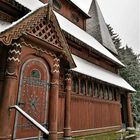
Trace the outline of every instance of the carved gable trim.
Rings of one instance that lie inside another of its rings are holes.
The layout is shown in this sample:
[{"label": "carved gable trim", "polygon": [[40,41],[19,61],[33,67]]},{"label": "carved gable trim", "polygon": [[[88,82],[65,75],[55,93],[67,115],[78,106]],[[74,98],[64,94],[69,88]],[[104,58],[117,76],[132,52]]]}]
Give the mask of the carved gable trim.
[{"label": "carved gable trim", "polygon": [[59,40],[59,37],[57,36],[57,32],[56,32],[54,27],[52,23],[52,22],[47,21],[45,18],[43,19],[41,19],[40,23],[36,25],[34,25],[36,26],[32,28],[31,26],[31,29],[27,32],[30,33],[32,35],[33,35],[53,45],[57,47],[58,48],[62,49],[61,44]]},{"label": "carved gable trim", "polygon": [[14,25],[10,27],[6,30],[0,34],[0,41],[4,43],[5,45],[9,45],[11,44],[13,39],[17,39],[21,36],[23,35],[21,34],[29,30],[30,28],[31,27],[35,25],[40,23],[40,20],[44,18],[45,16],[46,18],[47,9],[49,8],[45,7],[43,7],[37,10],[33,13],[32,12],[25,16],[23,19],[19,20],[13,24]]},{"label": "carved gable trim", "polygon": [[61,28],[60,27],[56,17],[54,13],[54,12],[51,11],[50,14],[50,18],[51,16],[50,20],[53,24],[54,28],[55,26],[55,32],[56,30],[58,37],[59,35],[59,39],[61,43],[61,46],[63,46],[63,53],[67,58],[67,59],[70,63],[70,67],[73,68],[77,67],[76,66],[76,65],[73,59],[70,51],[69,46],[66,40],[64,33],[63,33]]}]

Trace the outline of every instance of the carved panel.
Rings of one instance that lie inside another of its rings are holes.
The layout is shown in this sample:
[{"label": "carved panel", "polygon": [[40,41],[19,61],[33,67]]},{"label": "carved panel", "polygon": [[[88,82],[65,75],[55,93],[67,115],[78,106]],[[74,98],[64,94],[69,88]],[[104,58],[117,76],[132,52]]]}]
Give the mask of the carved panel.
[{"label": "carved panel", "polygon": [[51,24],[53,23],[46,23],[48,22],[44,19],[42,20],[41,21],[41,22],[28,32],[48,42],[58,47],[60,47],[59,37],[58,39],[57,34],[58,33],[56,33],[53,25]]},{"label": "carved panel", "polygon": [[18,66],[20,62],[21,50],[22,46],[20,44],[14,43],[13,43],[10,48],[8,54],[7,63],[6,72],[6,76],[11,76],[16,77],[17,75],[17,71],[16,73],[17,69],[17,65]]},{"label": "carved panel", "polygon": [[23,20],[19,20],[16,25],[17,26],[12,26],[11,29],[10,27],[6,33],[5,31],[0,34],[0,41],[1,41],[6,45],[10,45],[13,39],[17,39],[21,36],[23,32],[25,32],[30,29],[30,27],[35,25],[39,23],[42,18],[46,16],[47,9],[44,7],[43,9],[39,9],[35,11],[33,15],[31,17],[31,14],[30,14],[25,18]]},{"label": "carved panel", "polygon": [[[49,77],[48,68],[44,62],[42,60],[38,59],[31,59],[24,63],[24,64],[21,71],[18,98],[17,104],[28,114],[38,122],[44,126],[45,127],[47,127],[47,121],[48,99],[48,95]],[[14,137],[19,138],[21,138],[34,137],[38,135],[38,129],[35,127],[27,120],[22,116],[19,114],[17,114],[17,119],[15,125],[15,130]]]}]

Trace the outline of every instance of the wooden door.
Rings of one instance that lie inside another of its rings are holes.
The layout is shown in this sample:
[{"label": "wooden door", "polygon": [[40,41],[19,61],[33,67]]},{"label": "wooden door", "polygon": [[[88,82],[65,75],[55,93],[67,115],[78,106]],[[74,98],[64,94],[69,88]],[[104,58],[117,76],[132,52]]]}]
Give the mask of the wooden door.
[{"label": "wooden door", "polygon": [[[40,59],[32,59],[27,61],[26,61],[22,67],[20,76],[19,89],[18,94],[17,105],[21,108],[28,114],[38,122],[44,126],[46,127],[47,123],[48,105],[48,92],[49,74],[48,68],[44,61]],[[14,139],[33,138],[37,137],[39,134],[39,132],[37,128],[35,127],[19,113],[16,113],[16,116],[14,130]]]}]

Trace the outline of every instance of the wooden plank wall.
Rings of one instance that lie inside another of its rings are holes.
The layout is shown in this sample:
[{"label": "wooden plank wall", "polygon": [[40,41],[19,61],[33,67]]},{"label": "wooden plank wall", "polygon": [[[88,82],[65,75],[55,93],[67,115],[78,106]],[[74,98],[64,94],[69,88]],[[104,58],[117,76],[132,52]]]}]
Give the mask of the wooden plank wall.
[{"label": "wooden plank wall", "polygon": [[71,106],[71,127],[73,131],[77,130],[81,130],[97,128],[107,127],[121,125],[121,120],[120,115],[121,117],[120,106],[119,102],[111,101],[107,101],[99,99],[94,99],[90,97],[85,97],[74,95],[72,95]]},{"label": "wooden plank wall", "polygon": [[64,126],[64,110],[65,106],[64,108],[65,102],[65,96],[63,95],[59,95],[58,108],[58,132],[63,132]]},{"label": "wooden plank wall", "polygon": [[[72,131],[90,129],[106,127],[115,126],[121,125],[121,114],[120,105],[118,101],[107,101],[99,99],[96,99],[91,97],[87,97],[79,95],[72,94],[71,99],[71,127]],[[64,100],[65,102],[64,95],[63,96],[59,96],[58,113],[58,132],[63,132],[64,126]]]}]

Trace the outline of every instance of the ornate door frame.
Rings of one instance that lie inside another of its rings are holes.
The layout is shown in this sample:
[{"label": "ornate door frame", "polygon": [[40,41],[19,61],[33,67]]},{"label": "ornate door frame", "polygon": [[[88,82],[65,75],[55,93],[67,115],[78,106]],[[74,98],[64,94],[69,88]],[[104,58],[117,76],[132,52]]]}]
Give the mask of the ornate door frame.
[{"label": "ornate door frame", "polygon": [[[48,96],[49,91],[47,90],[49,90],[48,85],[49,82],[50,84],[50,76],[49,69],[46,63],[40,58],[32,58],[24,62],[24,64],[22,65],[20,74],[19,83],[18,91],[17,104],[19,103],[21,96],[22,92],[21,94],[22,91],[23,77],[24,76],[23,73],[27,65],[32,61],[34,61],[41,64],[45,69],[47,73],[46,72],[47,77],[46,82],[47,86],[46,91],[46,101],[45,106],[46,110],[44,118],[44,123],[47,123],[47,117],[48,113],[47,115],[48,111],[47,107],[48,103],[49,95]],[[18,117],[18,112],[16,112],[15,119],[14,130],[13,137],[15,140],[16,136],[17,127]]]}]

